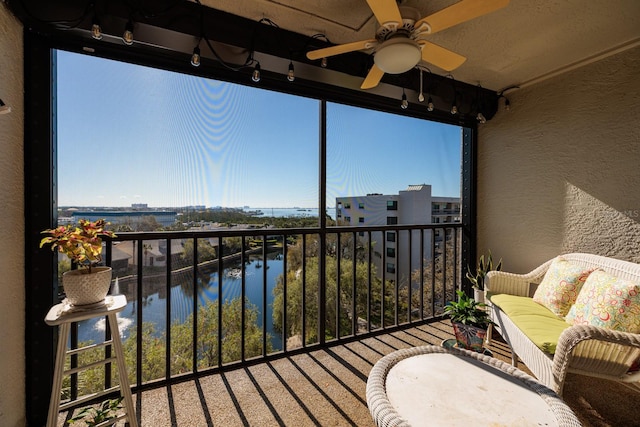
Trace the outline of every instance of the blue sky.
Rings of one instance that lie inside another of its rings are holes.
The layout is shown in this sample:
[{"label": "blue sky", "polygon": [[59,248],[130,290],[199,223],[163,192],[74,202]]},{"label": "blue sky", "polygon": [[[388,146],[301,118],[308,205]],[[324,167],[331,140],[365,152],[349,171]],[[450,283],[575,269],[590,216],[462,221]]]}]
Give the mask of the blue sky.
[{"label": "blue sky", "polygon": [[[191,205],[239,207],[318,207],[319,101],[259,89],[259,84],[244,86],[65,52],[57,51],[58,194],[60,206],[129,206],[133,203],[146,203],[152,207],[177,207]],[[407,117],[330,103],[328,107],[327,152],[327,206],[333,206],[335,197],[362,195],[369,193],[394,194],[412,184],[431,184],[433,196],[460,196],[461,128]]]}]

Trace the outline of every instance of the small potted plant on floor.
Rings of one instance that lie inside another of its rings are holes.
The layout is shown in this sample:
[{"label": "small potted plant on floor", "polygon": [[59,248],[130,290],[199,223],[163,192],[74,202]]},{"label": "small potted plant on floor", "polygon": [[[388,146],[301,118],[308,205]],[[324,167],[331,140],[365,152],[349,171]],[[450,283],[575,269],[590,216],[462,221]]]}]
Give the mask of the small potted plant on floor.
[{"label": "small potted plant on floor", "polygon": [[467,267],[466,278],[470,281],[474,290],[474,299],[479,302],[484,302],[484,293],[485,287],[484,285],[486,276],[489,271],[500,271],[502,266],[502,259],[500,259],[494,268],[491,251],[489,251],[486,259],[483,253],[479,259],[474,273],[468,265]]},{"label": "small potted plant on floor", "polygon": [[82,219],[76,225],[67,225],[45,230],[41,233],[48,235],[40,241],[40,247],[50,245],[52,250],[65,254],[71,261],[77,265],[78,269],[65,272],[63,276],[63,286],[68,303],[72,305],[85,305],[97,303],[104,300],[109,290],[112,272],[110,267],[96,266],[101,260],[102,242],[103,237],[115,237],[114,233],[105,229],[108,224],[103,219],[93,222]]},{"label": "small potted plant on floor", "polygon": [[[68,421],[69,424],[73,424],[79,421],[84,422],[87,427],[94,427],[115,419],[118,418],[117,412],[121,407],[121,403],[124,397],[114,398],[115,399],[106,400],[96,407],[86,407],[79,412],[79,413]],[[108,426],[112,424],[104,424]]]},{"label": "small potted plant on floor", "polygon": [[452,301],[447,304],[444,309],[445,313],[450,317],[456,339],[457,347],[473,350],[479,352],[484,352],[484,341],[486,337],[487,329],[491,322],[489,314],[485,309],[486,305],[468,297],[463,291],[459,290],[456,292],[458,297],[457,301]]}]

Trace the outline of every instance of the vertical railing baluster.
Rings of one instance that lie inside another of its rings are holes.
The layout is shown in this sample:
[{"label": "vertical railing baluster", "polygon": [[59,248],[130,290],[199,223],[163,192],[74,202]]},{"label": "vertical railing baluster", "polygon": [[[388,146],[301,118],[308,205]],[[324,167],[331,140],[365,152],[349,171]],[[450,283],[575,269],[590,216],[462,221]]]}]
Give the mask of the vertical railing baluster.
[{"label": "vertical railing baluster", "polygon": [[263,278],[262,301],[262,355],[265,356],[267,355],[267,295],[268,291],[267,274],[267,235],[263,235],[262,238],[262,263],[263,267],[262,274]]},{"label": "vertical railing baluster", "polygon": [[170,381],[171,375],[171,324],[172,302],[172,295],[171,291],[172,287],[172,253],[171,249],[172,243],[172,239],[166,238],[166,245],[165,262],[166,268],[166,283],[165,285],[167,298],[166,301],[165,335],[165,378]]},{"label": "vertical railing baluster", "polygon": [[357,260],[357,239],[358,235],[354,230],[353,235],[353,249],[352,272],[352,334],[354,337],[357,333],[357,319],[358,317],[357,312],[356,299],[357,291],[356,293],[357,285],[357,276],[356,272]]},{"label": "vertical railing baluster", "polygon": [[137,323],[136,352],[137,352],[136,371],[136,382],[139,387],[142,383],[143,374],[142,371],[143,367],[142,363],[143,357],[143,314],[142,310],[143,302],[143,238],[139,238],[133,242],[134,246],[137,246],[136,260],[137,288],[137,293],[136,297],[137,305],[137,311],[136,315]]},{"label": "vertical railing baluster", "polygon": [[223,290],[224,273],[223,256],[223,245],[222,236],[217,236],[217,249],[216,253],[217,257],[218,292],[217,293],[218,299],[217,304],[218,308],[217,313],[217,323],[218,325],[216,337],[217,357],[216,365],[220,368],[223,364],[223,303],[224,299]]},{"label": "vertical railing baluster", "polygon": [[394,286],[395,290],[394,299],[394,326],[397,326],[399,323],[399,283],[398,276],[400,269],[398,260],[400,259],[401,237],[401,230],[397,231],[395,250],[395,257],[394,280]]},{"label": "vertical railing baluster", "polygon": [[240,261],[241,265],[241,360],[244,362],[246,359],[246,337],[245,333],[246,325],[246,256],[245,258],[246,253],[245,249],[246,241],[244,234],[241,238],[241,257]]},{"label": "vertical railing baluster", "polygon": [[457,254],[458,256],[457,237],[457,229],[452,227],[451,231],[453,235],[453,261],[452,259],[453,267],[453,276],[454,292],[456,288],[457,290],[458,276],[458,261]]},{"label": "vertical railing baluster", "polygon": [[413,253],[413,246],[412,248],[413,240],[413,230],[409,230],[408,233],[409,233],[408,238],[409,246],[408,261],[409,265],[408,272],[408,298],[407,319],[407,323],[411,323],[413,319],[412,318],[412,282],[411,273]]},{"label": "vertical railing baluster", "polygon": [[[77,400],[78,396],[78,373],[73,373],[70,377],[70,400]],[[70,348],[74,349],[78,348],[78,322],[71,323],[70,334]],[[72,354],[70,357],[70,366],[72,369],[78,367],[78,354]]]},{"label": "vertical railing baluster", "polygon": [[435,234],[436,228],[431,228],[431,278],[431,298],[432,302],[431,313],[431,317],[435,316],[436,310],[436,291],[435,293],[436,285],[436,249]]},{"label": "vertical railing baluster", "polygon": [[285,233],[282,237],[283,241],[283,254],[282,252],[283,260],[283,279],[282,283],[283,287],[283,299],[282,314],[283,312],[281,337],[282,345],[282,351],[285,352],[287,351],[287,305],[288,299],[287,288],[288,284],[287,277],[287,262],[288,246],[287,241],[289,236]]},{"label": "vertical railing baluster", "polygon": [[[306,347],[306,243],[307,237],[306,233],[301,235],[302,239],[302,298],[301,304],[302,312],[302,323],[301,327],[302,335],[302,344],[303,348]],[[318,286],[321,286],[320,282]]]},{"label": "vertical railing baluster", "polygon": [[[367,295],[366,302],[367,332],[371,332],[371,308],[372,300],[371,296],[372,292],[372,243],[371,245],[372,234],[369,229],[367,232],[367,258],[368,262],[367,269]],[[383,238],[387,237],[383,231]]]},{"label": "vertical railing baluster", "polygon": [[420,297],[419,301],[420,319],[423,320],[425,316],[424,315],[424,243],[425,245],[424,238],[424,230],[422,227],[420,230],[420,261],[419,284]]},{"label": "vertical railing baluster", "polygon": [[340,326],[340,310],[341,278],[341,262],[342,254],[341,237],[341,233],[337,234],[336,267],[336,297],[335,306],[336,314],[335,318],[336,326],[336,333],[335,338],[339,340],[341,335]]},{"label": "vertical railing baluster", "polygon": [[[382,239],[381,267],[382,286],[381,287],[381,328],[385,329],[386,325],[385,324],[385,309],[386,287],[387,268],[386,261],[386,238],[383,237]],[[385,232],[383,230],[383,236]],[[397,235],[396,238],[397,241]]]},{"label": "vertical railing baluster", "polygon": [[[198,346],[197,347],[198,339],[198,264],[198,239],[193,236],[193,257],[192,261],[193,269],[192,285],[193,289],[192,291],[193,295],[192,304],[192,316],[193,320],[192,329],[192,334],[193,338],[192,345],[192,369],[194,373],[198,372],[198,356],[197,352]],[[220,288],[220,283],[222,279],[218,272],[218,278],[219,290]],[[221,306],[218,304],[218,312],[220,313]],[[218,356],[220,353],[220,347],[217,348]],[[220,293],[218,293],[218,303],[220,299]],[[218,336],[220,331],[220,327],[218,327]]]},{"label": "vertical railing baluster", "polygon": [[443,278],[442,276],[444,292],[443,304],[446,304],[447,300],[447,243],[447,228],[443,227],[442,232],[444,236],[443,240],[442,257],[442,264]]}]

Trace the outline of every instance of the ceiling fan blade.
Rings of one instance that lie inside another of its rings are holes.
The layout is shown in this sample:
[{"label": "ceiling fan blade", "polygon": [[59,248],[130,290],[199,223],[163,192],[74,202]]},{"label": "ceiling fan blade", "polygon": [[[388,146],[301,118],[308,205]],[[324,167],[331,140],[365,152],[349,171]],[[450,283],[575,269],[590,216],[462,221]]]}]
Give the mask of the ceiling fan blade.
[{"label": "ceiling fan blade", "polygon": [[419,29],[424,22],[430,27],[430,35],[450,27],[473,19],[505,7],[509,4],[510,0],[463,0],[433,14],[423,18],[416,22],[414,28]]},{"label": "ceiling fan blade", "polygon": [[366,0],[370,8],[371,9],[380,25],[384,25],[385,23],[394,22],[401,26],[402,22],[402,18],[396,0]]},{"label": "ceiling fan blade", "polygon": [[360,41],[348,43],[329,47],[316,50],[308,52],[306,55],[309,60],[314,60],[359,50],[368,49],[374,47],[378,42],[374,39]]},{"label": "ceiling fan blade", "polygon": [[457,68],[466,61],[465,57],[435,44],[424,40],[419,40],[418,42],[422,47],[422,52],[421,56],[423,61],[430,63],[446,71],[451,71]]},{"label": "ceiling fan blade", "polygon": [[374,64],[370,70],[367,76],[361,85],[361,89],[370,89],[376,87],[379,83],[384,74],[384,72],[378,66]]}]

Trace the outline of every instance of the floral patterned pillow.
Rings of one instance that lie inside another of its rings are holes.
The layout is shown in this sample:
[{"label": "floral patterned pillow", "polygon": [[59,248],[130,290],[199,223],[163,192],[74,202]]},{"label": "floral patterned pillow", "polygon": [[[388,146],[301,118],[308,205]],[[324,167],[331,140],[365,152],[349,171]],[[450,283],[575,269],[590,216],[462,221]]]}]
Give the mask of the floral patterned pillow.
[{"label": "floral patterned pillow", "polygon": [[564,319],[571,324],[589,324],[615,330],[633,333],[640,333],[640,284],[615,277],[599,269],[590,275],[584,285],[574,305]]},{"label": "floral patterned pillow", "polygon": [[532,300],[544,306],[558,316],[563,317],[566,315],[576,300],[581,289],[587,278],[594,269],[589,269],[573,263],[559,257],[554,260],[551,264],[540,284],[536,290]]}]

